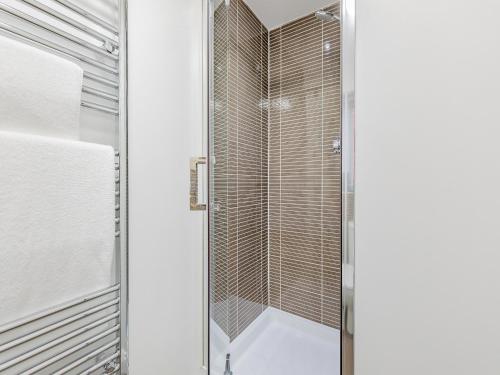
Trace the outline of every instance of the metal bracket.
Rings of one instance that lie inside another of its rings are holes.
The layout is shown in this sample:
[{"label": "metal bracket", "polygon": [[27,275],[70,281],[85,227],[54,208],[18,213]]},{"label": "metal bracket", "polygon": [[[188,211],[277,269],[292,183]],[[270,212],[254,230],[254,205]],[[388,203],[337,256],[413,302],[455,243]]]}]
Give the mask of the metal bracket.
[{"label": "metal bracket", "polygon": [[342,145],[340,137],[338,137],[334,139],[332,145],[333,149],[333,153],[336,154],[341,154],[342,146]]},{"label": "metal bracket", "polygon": [[106,374],[110,374],[114,373],[117,369],[118,368],[118,364],[116,361],[112,361],[105,364],[103,368],[104,368],[105,375]]}]

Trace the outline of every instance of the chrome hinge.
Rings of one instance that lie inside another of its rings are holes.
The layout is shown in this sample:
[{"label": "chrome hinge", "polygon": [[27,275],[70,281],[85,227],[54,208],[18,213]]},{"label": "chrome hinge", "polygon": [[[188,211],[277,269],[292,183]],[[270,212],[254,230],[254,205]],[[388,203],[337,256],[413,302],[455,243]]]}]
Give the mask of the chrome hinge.
[{"label": "chrome hinge", "polygon": [[338,137],[334,139],[332,144],[333,148],[333,153],[336,154],[340,154],[342,149],[342,145],[340,137]]}]

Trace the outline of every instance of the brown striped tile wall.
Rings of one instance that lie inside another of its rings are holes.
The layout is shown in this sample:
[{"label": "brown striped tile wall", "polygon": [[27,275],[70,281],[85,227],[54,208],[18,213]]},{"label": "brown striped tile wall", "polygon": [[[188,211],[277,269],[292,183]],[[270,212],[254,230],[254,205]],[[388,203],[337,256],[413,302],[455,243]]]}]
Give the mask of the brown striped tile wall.
[{"label": "brown striped tile wall", "polygon": [[212,317],[232,340],[267,308],[267,254],[268,250],[267,237],[267,202],[267,151],[268,114],[265,104],[268,96],[267,67],[268,34],[266,29],[242,0],[232,0],[228,9],[223,2],[215,12],[214,91],[215,108],[213,149],[215,157],[213,195],[220,208],[211,219],[214,232],[211,255],[212,276]]},{"label": "brown striped tile wall", "polygon": [[[336,328],[340,328],[341,244],[341,157],[333,154],[332,145],[334,138],[340,136],[341,112],[340,49],[340,26],[338,22],[321,22],[312,14],[270,32],[270,66],[269,181],[269,250],[270,264],[269,305]],[[328,8],[338,14],[338,5]]]}]

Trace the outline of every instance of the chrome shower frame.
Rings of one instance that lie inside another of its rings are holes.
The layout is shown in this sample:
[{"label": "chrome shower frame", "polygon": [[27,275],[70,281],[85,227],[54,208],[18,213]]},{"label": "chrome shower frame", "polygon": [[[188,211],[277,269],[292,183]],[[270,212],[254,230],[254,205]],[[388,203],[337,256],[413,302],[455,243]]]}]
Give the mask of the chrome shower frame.
[{"label": "chrome shower frame", "polygon": [[341,0],[342,18],[341,16],[342,44],[341,71],[342,80],[342,156],[342,241],[342,298],[341,357],[341,375],[354,375],[355,371],[354,353],[355,347],[355,246],[355,133],[355,64],[356,42],[356,0]]}]

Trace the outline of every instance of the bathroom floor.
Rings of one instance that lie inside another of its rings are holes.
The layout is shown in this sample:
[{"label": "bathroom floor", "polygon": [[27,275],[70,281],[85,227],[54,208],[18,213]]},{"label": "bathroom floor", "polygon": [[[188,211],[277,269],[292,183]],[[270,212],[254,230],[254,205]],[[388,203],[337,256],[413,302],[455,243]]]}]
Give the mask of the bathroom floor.
[{"label": "bathroom floor", "polygon": [[340,375],[340,334],[338,330],[311,321],[273,308],[267,308],[231,345],[231,360],[233,375],[302,375],[306,374],[323,375]]}]

